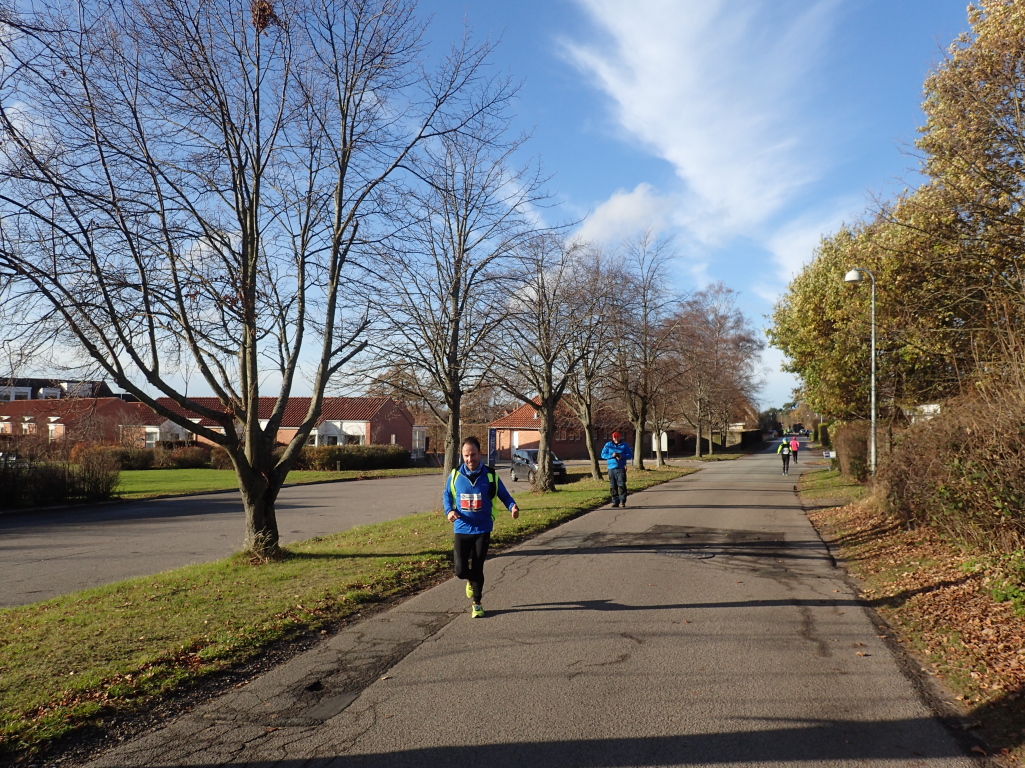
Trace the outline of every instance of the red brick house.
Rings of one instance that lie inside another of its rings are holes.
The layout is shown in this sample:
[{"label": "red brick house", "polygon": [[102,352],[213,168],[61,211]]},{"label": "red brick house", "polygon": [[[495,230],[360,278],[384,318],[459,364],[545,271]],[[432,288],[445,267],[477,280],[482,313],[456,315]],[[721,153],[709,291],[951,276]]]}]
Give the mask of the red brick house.
[{"label": "red brick house", "polygon": [[39,442],[51,443],[66,440],[72,442],[92,442],[152,447],[161,439],[175,439],[160,433],[165,420],[143,403],[127,402],[117,397],[101,397],[95,398],[73,397],[57,399],[31,399],[0,403],[0,438],[7,442],[16,442],[31,436]]},{"label": "red brick house", "polygon": [[[533,407],[525,403],[510,413],[490,423],[487,427],[496,429],[496,445],[500,459],[510,459],[512,450],[537,448],[539,443],[539,416]],[[556,409],[555,428],[551,449],[561,459],[588,459],[587,448],[583,426],[567,405],[560,404]],[[595,425],[595,444],[599,450],[610,437],[613,427]],[[615,427],[626,434],[623,427]]]},{"label": "red brick house", "polygon": [[[409,450],[414,458],[423,457],[426,427],[414,425],[414,420],[406,407],[397,401],[384,397],[326,397],[323,402],[321,414],[307,444],[316,446],[346,444],[397,444]],[[287,443],[295,436],[309,409],[311,397],[292,397],[288,401],[276,439],[278,443]],[[158,403],[174,412],[182,414],[199,424],[221,432],[222,426],[209,419],[195,416],[168,398],[159,398]],[[262,425],[266,425],[277,399],[272,397],[259,398],[259,418]],[[207,408],[221,410],[222,406],[216,397],[191,398]],[[209,442],[197,437],[201,442]]]}]

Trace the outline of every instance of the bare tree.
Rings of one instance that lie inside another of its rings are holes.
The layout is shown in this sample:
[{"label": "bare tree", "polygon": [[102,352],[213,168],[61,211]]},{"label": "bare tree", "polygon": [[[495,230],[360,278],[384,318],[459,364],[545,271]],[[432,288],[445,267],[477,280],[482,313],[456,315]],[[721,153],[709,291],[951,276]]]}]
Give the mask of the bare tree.
[{"label": "bare tree", "polygon": [[610,369],[613,351],[614,327],[610,313],[615,298],[614,289],[618,277],[622,277],[622,263],[618,260],[609,258],[598,247],[582,246],[575,260],[572,275],[577,303],[592,305],[591,313],[580,317],[581,333],[571,339],[565,355],[579,358],[579,363],[571,378],[565,394],[565,402],[580,422],[583,429],[592,476],[596,480],[602,480],[600,450],[595,441],[596,413],[608,395],[606,379]]},{"label": "bare tree", "polygon": [[519,249],[522,283],[510,303],[509,321],[502,326],[502,353],[495,361],[495,379],[507,392],[534,409],[538,418],[539,437],[538,466],[534,485],[538,491],[555,491],[551,463],[551,443],[555,433],[557,407],[582,359],[592,345],[598,326],[589,320],[596,314],[602,298],[580,293],[572,277],[580,246],[569,245],[560,237],[551,232],[534,237]]},{"label": "bare tree", "polygon": [[668,321],[674,304],[680,299],[670,289],[667,275],[669,262],[675,255],[668,241],[655,239],[648,231],[625,247],[626,274],[617,298],[614,318],[616,339],[613,377],[617,393],[634,428],[634,467],[644,468],[643,436],[649,420],[650,408],[662,385],[666,374],[663,358],[667,356],[672,326]]},{"label": "bare tree", "polygon": [[[115,382],[166,417],[227,450],[237,472],[246,515],[246,548],[265,557],[279,549],[274,499],[319,417],[325,385],[365,343],[366,313],[357,300],[360,276],[351,272],[354,258],[383,232],[389,186],[421,142],[463,129],[491,105],[471,100],[488,50],[463,44],[430,73],[412,0],[300,0],[286,5],[268,0],[183,0],[176,2],[42,0],[29,23],[33,32],[0,34],[0,272],[18,306],[20,325],[2,329],[6,338],[46,335],[90,358]],[[304,378],[313,394],[307,414],[282,454],[272,452],[289,394]],[[222,407],[209,409],[188,395],[181,376],[195,370]],[[192,424],[194,416],[210,418],[218,427]],[[261,387],[275,392],[261,410]],[[175,407],[162,405],[153,392],[171,399]]]},{"label": "bare tree", "polygon": [[696,456],[701,456],[701,438],[704,427],[708,427],[709,451],[714,452],[713,430],[718,428],[725,446],[725,433],[733,415],[744,402],[753,398],[758,386],[757,371],[758,355],[765,345],[736,305],[737,293],[718,282],[681,304],[675,318],[674,349],[679,358],[687,361],[679,396],[680,412],[695,429],[697,434]]},{"label": "bare tree", "polygon": [[492,106],[458,132],[447,134],[427,144],[416,173],[422,183],[406,189],[403,217],[414,222],[404,230],[401,247],[392,241],[379,254],[379,274],[388,291],[382,314],[387,316],[376,349],[385,365],[404,365],[416,374],[409,379],[423,386],[409,393],[423,398],[446,427],[445,474],[460,463],[461,428],[463,397],[486,382],[492,363],[491,345],[493,333],[505,316],[506,263],[533,228],[528,217],[531,208],[544,201],[540,171],[534,166],[513,167],[513,158],[524,139],[508,140],[508,118],[496,111],[516,94],[507,81],[492,82],[481,100]]}]

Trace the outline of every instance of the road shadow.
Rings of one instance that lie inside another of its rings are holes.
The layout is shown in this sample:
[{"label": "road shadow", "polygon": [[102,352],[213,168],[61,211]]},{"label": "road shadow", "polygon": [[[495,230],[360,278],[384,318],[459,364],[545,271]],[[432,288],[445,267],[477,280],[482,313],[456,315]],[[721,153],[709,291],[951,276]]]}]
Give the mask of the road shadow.
[{"label": "road shadow", "polygon": [[[941,731],[930,717],[905,719],[864,721],[811,719],[776,721],[759,719],[747,730],[662,736],[524,741],[457,746],[415,748],[371,754],[344,753],[328,757],[260,762],[188,762],[195,768],[337,768],[348,765],[363,768],[402,768],[487,766],[491,768],[549,768],[639,768],[648,766],[745,764],[756,766],[770,764],[831,763],[863,760],[890,761],[916,765],[925,760],[964,760],[968,755],[965,744],[938,737]],[[154,763],[155,768],[172,768],[169,764]]]},{"label": "road shadow", "polygon": [[243,508],[238,491],[218,493],[206,493],[202,495],[133,501],[119,501],[97,505],[84,505],[57,509],[11,512],[0,515],[0,532],[12,532],[45,528],[124,521],[139,521],[205,517],[229,514],[237,514],[242,520]]},{"label": "road shadow", "polygon": [[694,526],[656,525],[642,532],[598,532],[582,537],[569,547],[558,547],[559,542],[566,542],[568,537],[559,537],[536,549],[527,544],[517,549],[498,552],[492,557],[521,557],[618,554],[625,553],[648,553],[675,557],[724,557],[767,558],[778,562],[811,561],[829,561],[830,557],[818,540],[787,541],[782,532],[706,528]]}]

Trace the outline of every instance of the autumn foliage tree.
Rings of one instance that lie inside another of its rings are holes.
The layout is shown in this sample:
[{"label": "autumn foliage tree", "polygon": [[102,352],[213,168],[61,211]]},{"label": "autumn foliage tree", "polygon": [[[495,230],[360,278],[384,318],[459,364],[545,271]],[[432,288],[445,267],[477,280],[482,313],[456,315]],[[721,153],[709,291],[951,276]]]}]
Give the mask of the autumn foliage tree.
[{"label": "autumn foliage tree", "polygon": [[878,375],[880,402],[898,408],[947,399],[980,377],[999,376],[1025,357],[1020,330],[1025,319],[1025,235],[1025,117],[1025,12],[1019,3],[985,0],[968,8],[972,32],[960,36],[926,82],[925,120],[918,143],[928,181],[880,208],[874,216],[824,239],[813,261],[798,276],[776,308],[769,339],[788,356],[787,367],[801,377],[805,397],[819,411],[846,418],[867,417],[868,292],[843,284],[843,273],[854,267],[872,269],[877,281]]}]

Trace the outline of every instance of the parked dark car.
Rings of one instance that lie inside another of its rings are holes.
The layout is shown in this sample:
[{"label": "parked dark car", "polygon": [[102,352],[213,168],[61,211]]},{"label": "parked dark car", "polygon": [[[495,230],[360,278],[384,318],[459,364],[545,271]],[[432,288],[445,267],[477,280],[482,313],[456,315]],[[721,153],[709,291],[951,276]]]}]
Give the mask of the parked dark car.
[{"label": "parked dark car", "polygon": [[[533,484],[536,475],[538,451],[537,449],[521,449],[513,451],[510,472],[510,477],[513,482],[524,479]],[[567,476],[565,464],[552,453],[552,471],[555,482],[566,482]]]}]

